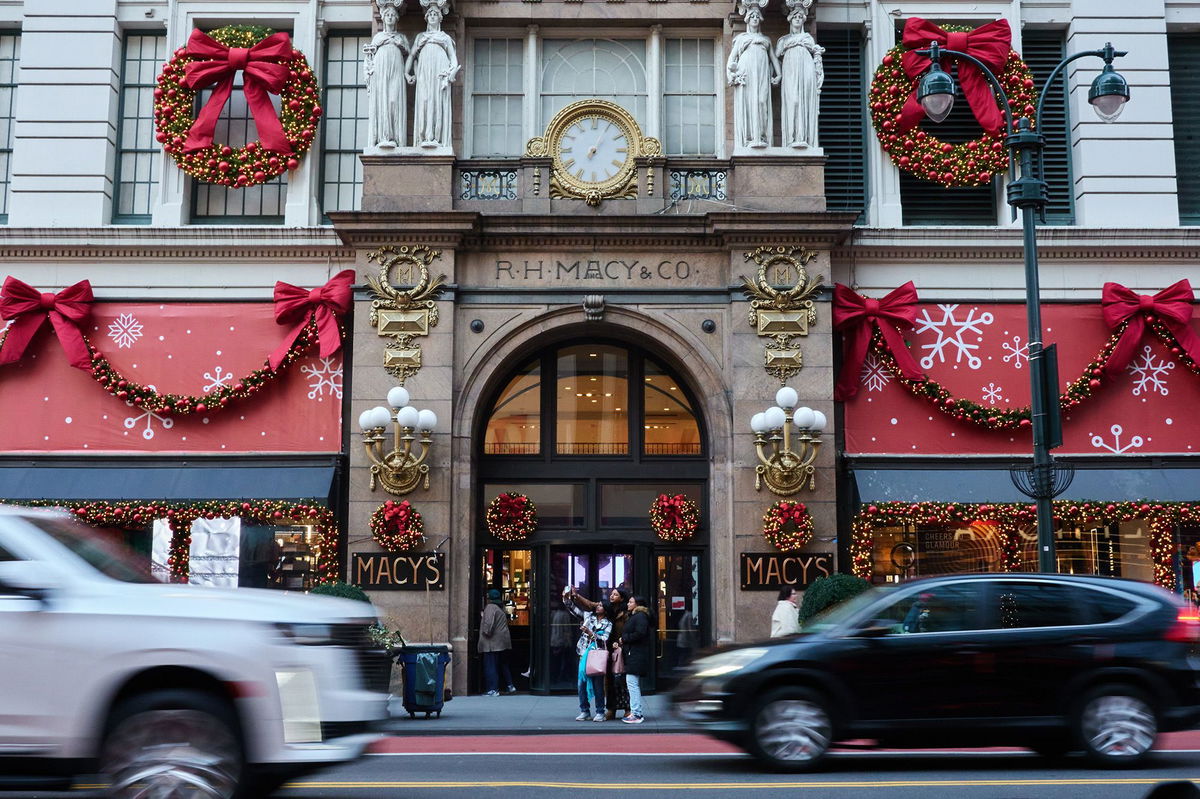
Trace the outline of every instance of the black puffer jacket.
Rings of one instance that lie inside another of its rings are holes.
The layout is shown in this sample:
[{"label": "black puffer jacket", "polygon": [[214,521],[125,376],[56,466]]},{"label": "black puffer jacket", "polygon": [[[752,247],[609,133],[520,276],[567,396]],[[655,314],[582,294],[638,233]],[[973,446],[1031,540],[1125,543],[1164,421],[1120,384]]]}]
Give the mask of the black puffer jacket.
[{"label": "black puffer jacket", "polygon": [[626,673],[638,676],[644,676],[650,673],[652,654],[652,637],[650,617],[647,608],[638,606],[626,621],[622,636],[622,647],[624,651],[624,662]]}]

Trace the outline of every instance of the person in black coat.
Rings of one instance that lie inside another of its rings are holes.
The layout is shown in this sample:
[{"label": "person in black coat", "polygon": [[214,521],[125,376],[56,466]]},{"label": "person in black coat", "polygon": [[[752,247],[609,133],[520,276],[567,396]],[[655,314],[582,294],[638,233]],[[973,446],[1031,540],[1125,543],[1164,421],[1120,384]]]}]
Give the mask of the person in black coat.
[{"label": "person in black coat", "polygon": [[628,618],[623,629],[620,645],[623,653],[627,684],[630,701],[630,712],[622,721],[629,724],[641,724],[644,719],[640,679],[650,673],[653,646],[650,616],[644,598],[634,595],[628,599]]}]

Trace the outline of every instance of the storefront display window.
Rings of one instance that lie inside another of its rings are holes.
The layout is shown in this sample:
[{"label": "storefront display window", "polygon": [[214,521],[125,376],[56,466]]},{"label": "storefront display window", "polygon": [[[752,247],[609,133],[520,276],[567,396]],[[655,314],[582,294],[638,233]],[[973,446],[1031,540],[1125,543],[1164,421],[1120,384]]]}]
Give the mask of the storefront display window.
[{"label": "storefront display window", "polygon": [[577,483],[486,483],[484,487],[484,501],[487,502],[502,493],[514,494],[519,493],[528,497],[535,504],[539,529],[548,528],[579,528],[585,526],[585,485]]},{"label": "storefront display window", "polygon": [[602,483],[599,488],[600,494],[600,527],[628,527],[649,528],[649,507],[660,494],[671,496],[682,494],[699,505],[703,505],[702,485],[693,484],[675,484],[663,483],[641,484],[619,483]]},{"label": "storefront display window", "polygon": [[999,527],[994,523],[983,519],[964,526],[909,525],[876,528],[874,546],[875,582],[899,582],[921,576],[971,572],[1001,572],[1002,554]]}]

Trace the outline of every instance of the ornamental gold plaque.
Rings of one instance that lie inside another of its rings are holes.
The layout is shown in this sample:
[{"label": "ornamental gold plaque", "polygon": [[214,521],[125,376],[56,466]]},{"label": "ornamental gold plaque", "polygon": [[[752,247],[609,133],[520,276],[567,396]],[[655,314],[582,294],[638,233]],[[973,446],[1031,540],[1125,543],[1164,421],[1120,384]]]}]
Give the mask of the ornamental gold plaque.
[{"label": "ornamental gold plaque", "polygon": [[661,143],[653,137],[644,137],[634,117],[620,105],[604,100],[592,99],[572,103],[557,113],[548,125],[543,136],[530,139],[526,148],[526,157],[551,157],[550,197],[582,199],[590,206],[598,206],[602,200],[612,198],[637,198],[637,158],[661,156]]},{"label": "ornamental gold plaque", "polygon": [[[420,347],[413,340],[419,336],[426,336],[439,319],[436,301],[442,290],[446,275],[431,279],[429,266],[441,253],[424,245],[387,246],[368,254],[367,259],[380,265],[378,277],[367,277],[366,281],[374,298],[369,316],[369,322],[381,336],[393,338],[384,353],[384,368],[403,385],[406,379],[420,369],[422,363]],[[393,284],[391,278],[394,269],[398,283]]]},{"label": "ornamental gold plaque", "polygon": [[770,339],[764,346],[764,369],[783,384],[803,367],[802,353],[794,339],[808,335],[809,326],[816,322],[815,306],[812,298],[821,288],[823,277],[809,277],[805,267],[817,257],[814,253],[796,247],[762,246],[744,256],[745,261],[754,261],[759,267],[754,281],[740,275],[743,285],[743,292],[750,300],[749,322],[759,336]]}]

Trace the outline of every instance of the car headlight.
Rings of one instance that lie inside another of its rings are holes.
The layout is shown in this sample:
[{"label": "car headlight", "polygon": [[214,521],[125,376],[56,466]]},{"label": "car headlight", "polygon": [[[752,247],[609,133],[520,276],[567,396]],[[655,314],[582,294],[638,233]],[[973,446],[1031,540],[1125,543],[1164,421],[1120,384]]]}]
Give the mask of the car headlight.
[{"label": "car headlight", "polygon": [[701,659],[694,664],[694,676],[700,679],[706,679],[726,675],[743,669],[767,654],[768,648],[745,648],[717,654]]},{"label": "car headlight", "polygon": [[274,625],[283,638],[287,639],[291,643],[302,645],[321,646],[336,645],[333,626],[329,624],[313,623],[277,623]]}]

